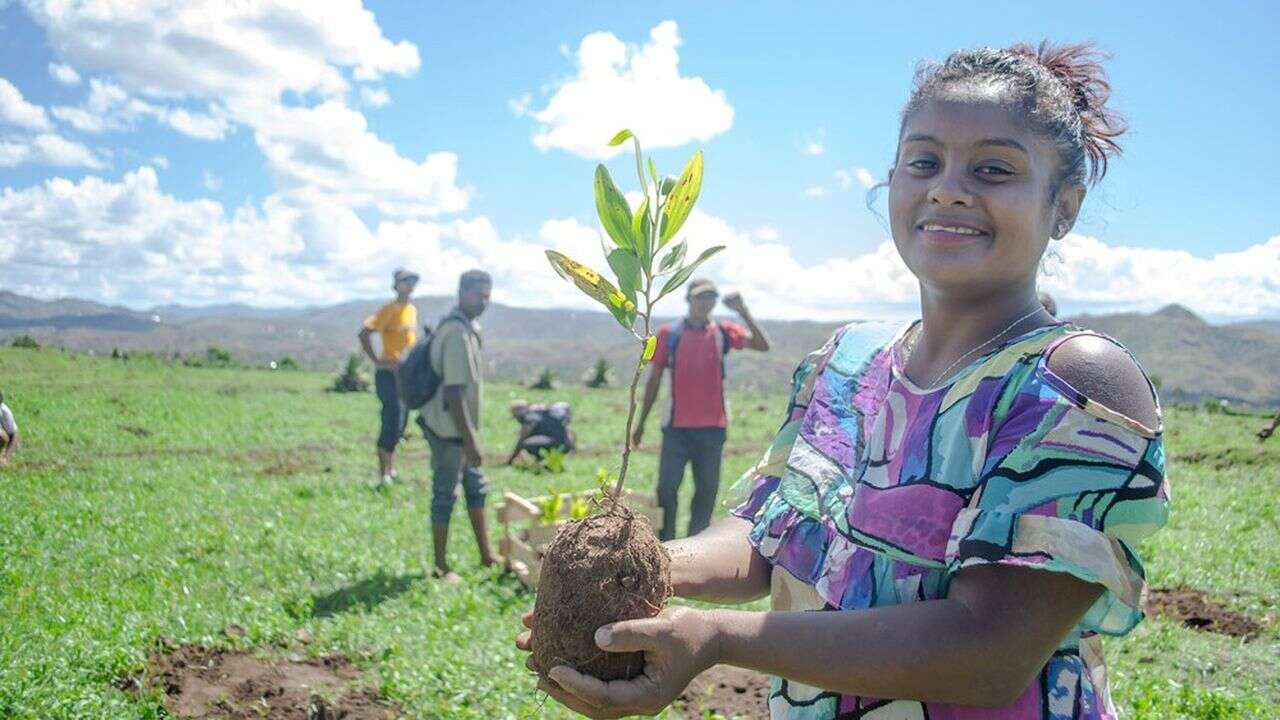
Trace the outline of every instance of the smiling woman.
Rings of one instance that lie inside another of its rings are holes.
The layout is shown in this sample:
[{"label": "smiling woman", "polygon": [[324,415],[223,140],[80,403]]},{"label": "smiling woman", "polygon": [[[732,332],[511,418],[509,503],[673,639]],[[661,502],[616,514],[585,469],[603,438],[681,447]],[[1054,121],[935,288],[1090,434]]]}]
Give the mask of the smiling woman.
[{"label": "smiling woman", "polygon": [[[656,712],[677,696],[694,676],[717,662],[774,674],[769,704],[773,717],[812,720],[836,718],[1113,718],[1100,637],[1128,633],[1142,618],[1143,569],[1135,547],[1168,519],[1160,412],[1153,388],[1128,352],[1113,341],[1058,322],[1039,302],[1035,279],[1045,247],[1073,226],[1090,183],[1101,178],[1123,124],[1104,105],[1110,90],[1092,47],[1021,46],[964,50],[921,72],[903,115],[889,199],[894,244],[919,284],[923,319],[908,325],[857,322],[841,329],[796,369],[782,430],[742,483],[745,499],[731,517],[698,536],[668,544],[673,589],[681,597],[734,602],[770,593],[774,610],[766,613],[676,608],[653,619],[615,623],[597,630],[596,643],[607,652],[644,652],[647,667],[637,679],[604,683],[565,667],[553,668],[541,687],[566,705],[593,718]],[[525,633],[517,644],[527,649],[539,641]]]}]

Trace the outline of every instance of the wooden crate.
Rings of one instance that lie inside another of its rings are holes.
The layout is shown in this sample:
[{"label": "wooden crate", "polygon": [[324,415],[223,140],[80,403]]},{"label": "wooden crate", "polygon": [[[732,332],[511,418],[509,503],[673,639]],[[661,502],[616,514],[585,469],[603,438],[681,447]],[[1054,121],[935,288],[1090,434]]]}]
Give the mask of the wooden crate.
[{"label": "wooden crate", "polygon": [[[504,492],[503,499],[495,508],[498,519],[502,526],[502,534],[499,544],[507,568],[525,585],[536,590],[540,573],[543,553],[562,525],[568,522],[571,503],[574,498],[591,499],[599,494],[599,490],[587,490],[574,493],[560,493],[564,499],[561,505],[560,516],[554,523],[544,522],[541,506],[551,499],[550,495],[527,498],[511,492]],[[626,507],[647,519],[656,531],[661,526],[662,514],[653,497],[647,494],[635,494],[626,489],[624,496]]]}]

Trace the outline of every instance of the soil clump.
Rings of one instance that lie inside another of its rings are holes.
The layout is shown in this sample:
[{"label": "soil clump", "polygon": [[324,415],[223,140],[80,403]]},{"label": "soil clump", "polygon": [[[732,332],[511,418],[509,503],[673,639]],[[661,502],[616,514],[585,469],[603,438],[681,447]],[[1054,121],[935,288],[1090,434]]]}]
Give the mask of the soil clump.
[{"label": "soil clump", "polygon": [[1257,637],[1263,629],[1262,624],[1247,615],[1234,611],[1205,592],[1190,588],[1153,588],[1149,591],[1146,603],[1146,612],[1179,622],[1189,628],[1236,637],[1248,641]]},{"label": "soil clump", "polygon": [[552,667],[563,664],[605,681],[635,677],[643,670],[643,653],[606,653],[596,646],[593,635],[599,627],[618,621],[653,617],[659,613],[671,595],[670,558],[646,519],[617,504],[603,514],[564,524],[547,549],[543,561],[532,622],[532,665],[543,677]]},{"label": "soil clump", "polygon": [[351,686],[362,674],[345,656],[337,655],[293,661],[271,661],[261,659],[248,652],[196,646],[166,648],[152,655],[142,676],[127,678],[120,683],[121,689],[137,691],[144,687],[157,689],[164,693],[164,708],[176,717],[212,720],[390,720],[404,715],[398,707],[381,701],[373,689]]}]

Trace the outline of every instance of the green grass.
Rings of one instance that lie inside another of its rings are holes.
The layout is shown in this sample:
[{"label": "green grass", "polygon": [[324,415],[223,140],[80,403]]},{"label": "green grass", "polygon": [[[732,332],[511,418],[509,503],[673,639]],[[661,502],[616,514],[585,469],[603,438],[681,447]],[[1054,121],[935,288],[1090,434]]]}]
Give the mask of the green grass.
[{"label": "green grass", "polygon": [[[429,553],[429,489],[424,442],[416,436],[401,454],[402,484],[385,493],[370,492],[378,406],[372,394],[337,395],[323,392],[332,378],[315,373],[185,368],[155,362],[115,361],[41,350],[2,349],[0,382],[22,425],[25,447],[0,478],[0,718],[163,718],[155,697],[136,698],[115,688],[116,680],[139,670],[158,637],[282,653],[302,627],[316,638],[302,653],[344,652],[369,671],[366,678],[417,717],[516,718],[568,716],[536,695],[512,639],[533,597],[508,575],[480,570],[461,506],[455,512],[450,560],[469,582],[448,588],[423,576]],[[1116,698],[1129,717],[1247,718],[1274,715],[1280,707],[1280,630],[1275,623],[1280,586],[1276,491],[1280,489],[1280,439],[1261,446],[1250,436],[1262,419],[1171,410],[1167,417],[1174,520],[1143,549],[1152,584],[1207,587],[1269,625],[1263,637],[1248,644],[1151,620],[1128,638],[1107,644]],[[626,401],[624,391],[571,388],[542,392],[496,384],[486,388],[483,432],[490,460],[506,457],[515,430],[504,409],[514,397],[573,401],[582,451],[555,477],[501,467],[487,470],[495,496],[505,489],[527,494],[593,487],[597,468],[614,464]],[[725,466],[726,482],[749,464],[777,426],[783,398],[737,395]],[[659,433],[655,422],[634,465],[633,488],[652,491]],[[229,638],[221,631],[232,622],[247,629],[245,638]]]}]

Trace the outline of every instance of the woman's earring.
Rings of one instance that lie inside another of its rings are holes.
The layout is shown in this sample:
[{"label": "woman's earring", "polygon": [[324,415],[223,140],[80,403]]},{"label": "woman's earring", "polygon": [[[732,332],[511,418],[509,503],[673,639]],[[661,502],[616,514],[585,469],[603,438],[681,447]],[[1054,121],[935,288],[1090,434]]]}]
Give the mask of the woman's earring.
[{"label": "woman's earring", "polygon": [[1068,229],[1066,223],[1060,220],[1055,229],[1054,239],[1060,239],[1066,235]]}]

